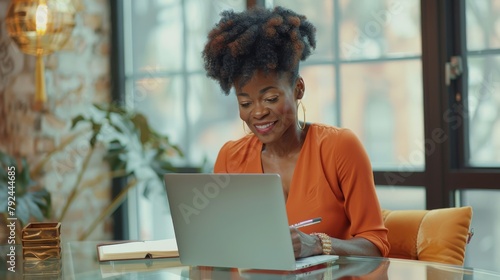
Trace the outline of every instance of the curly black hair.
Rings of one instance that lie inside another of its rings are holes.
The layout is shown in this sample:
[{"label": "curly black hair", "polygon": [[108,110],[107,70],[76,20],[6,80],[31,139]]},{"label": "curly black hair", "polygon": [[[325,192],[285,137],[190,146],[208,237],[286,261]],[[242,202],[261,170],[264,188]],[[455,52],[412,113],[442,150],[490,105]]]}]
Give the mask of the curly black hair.
[{"label": "curly black hair", "polygon": [[272,9],[255,8],[241,12],[225,11],[221,13],[221,19],[208,34],[208,40],[202,53],[207,76],[218,81],[224,93],[228,95],[233,84],[237,80],[243,84],[247,82],[256,70],[262,70],[266,73],[273,72],[282,73],[286,72],[290,73],[291,82],[294,82],[298,74],[299,60],[304,60],[311,54],[311,50],[316,47],[315,28],[304,16],[282,7],[276,7]]}]

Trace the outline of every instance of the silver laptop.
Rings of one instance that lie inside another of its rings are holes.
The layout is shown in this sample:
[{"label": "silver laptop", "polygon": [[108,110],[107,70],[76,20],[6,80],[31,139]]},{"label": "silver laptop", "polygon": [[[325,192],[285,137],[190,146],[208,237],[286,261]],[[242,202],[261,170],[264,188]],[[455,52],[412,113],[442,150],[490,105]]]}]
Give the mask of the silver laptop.
[{"label": "silver laptop", "polygon": [[293,270],[301,269],[334,260],[339,257],[323,255],[295,260],[294,256],[280,177],[276,174],[201,174],[179,173],[165,175],[165,185],[181,262],[183,265],[229,267],[252,269]]}]

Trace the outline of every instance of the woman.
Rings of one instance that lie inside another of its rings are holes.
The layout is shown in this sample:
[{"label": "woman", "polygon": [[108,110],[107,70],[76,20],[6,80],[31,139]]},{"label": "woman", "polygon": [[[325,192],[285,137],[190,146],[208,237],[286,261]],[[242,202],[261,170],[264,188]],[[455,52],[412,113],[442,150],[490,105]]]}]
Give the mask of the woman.
[{"label": "woman", "polygon": [[[241,12],[226,11],[221,14],[222,18],[209,34],[203,55],[208,76],[218,81],[227,96],[233,87],[237,96],[240,117],[252,133],[236,141],[229,141],[221,148],[214,167],[215,173],[278,173],[282,181],[289,223],[293,224],[316,217],[322,217],[321,223],[298,229],[291,226],[290,230],[296,258],[321,254],[387,256],[389,249],[387,230],[384,226],[375,190],[371,166],[366,153],[359,140],[350,130],[319,124],[305,122],[305,112],[300,102],[305,93],[305,82],[299,74],[299,61],[307,59],[315,45],[315,28],[305,17],[285,8],[278,7],[272,10],[258,9]],[[299,115],[304,120],[299,122]]]}]

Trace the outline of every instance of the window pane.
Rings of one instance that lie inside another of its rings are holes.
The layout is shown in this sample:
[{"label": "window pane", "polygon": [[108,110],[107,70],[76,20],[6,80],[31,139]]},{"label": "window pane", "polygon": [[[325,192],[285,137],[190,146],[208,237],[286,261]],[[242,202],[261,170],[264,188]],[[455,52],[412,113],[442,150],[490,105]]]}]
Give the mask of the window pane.
[{"label": "window pane", "polygon": [[126,103],[133,104],[134,109],[146,115],[151,126],[160,133],[168,135],[170,140],[174,143],[181,143],[186,125],[184,121],[183,103],[184,105],[182,90],[183,82],[180,75],[167,78],[147,78],[139,79],[135,81],[133,94],[129,95]]},{"label": "window pane", "polygon": [[416,0],[400,1],[370,0],[353,0],[349,1],[340,1],[342,7],[340,29],[340,51],[342,59],[376,58],[388,56],[397,56],[420,55],[421,51],[420,20],[420,1]]},{"label": "window pane", "polygon": [[313,60],[317,61],[334,59],[334,54],[337,48],[334,44],[333,27],[335,17],[334,16],[334,1],[330,0],[315,0],[313,5],[310,1],[296,0],[274,0],[273,2],[275,6],[283,6],[307,17],[310,22],[316,27],[317,31],[316,30],[317,45],[313,55],[307,60]]},{"label": "window pane", "polygon": [[[469,164],[472,166],[500,166],[500,77],[500,56],[483,56],[479,57],[468,57],[469,74],[468,81],[468,112]],[[457,122],[456,126],[461,125]]]},{"label": "window pane", "polygon": [[436,143],[443,140],[437,136],[424,142],[421,62],[416,60],[365,64],[350,64],[342,66],[341,95],[341,126],[352,129],[360,138],[366,148],[372,162],[374,170],[387,170],[403,168],[406,170],[417,171],[423,170],[425,162],[424,154],[433,152]]},{"label": "window pane", "polygon": [[189,125],[190,132],[183,141],[189,151],[189,163],[195,166],[200,166],[206,159],[209,168],[212,168],[218,153],[221,147],[226,141],[238,139],[244,135],[243,122],[239,117],[238,105],[236,97],[233,90],[229,96],[225,96],[220,89],[219,85],[200,74],[189,77],[188,102],[189,105],[188,110]]},{"label": "window pane", "polygon": [[466,249],[465,266],[496,271],[500,271],[499,265],[500,263],[500,219],[497,217],[500,212],[500,190],[467,190],[460,192],[462,200],[462,205],[468,205],[473,207],[473,217],[471,227],[474,231],[474,235],[471,240]]},{"label": "window pane", "polygon": [[[302,102],[306,110],[305,114],[307,122],[318,122],[333,125],[338,125],[338,121],[336,117],[337,113],[337,106],[335,98],[335,85],[334,66],[306,66],[301,68],[300,73],[304,80],[305,86],[305,94]],[[303,120],[302,112],[299,110],[299,119]]]},{"label": "window pane", "polygon": [[421,210],[426,209],[426,199],[425,197],[426,193],[424,187],[412,187],[376,186],[376,189],[379,201],[383,209],[398,210]]},{"label": "window pane", "polygon": [[154,67],[161,71],[180,71],[182,66],[182,59],[178,59],[183,56],[183,47],[182,40],[183,36],[182,19],[182,8],[180,0],[157,1],[150,0],[146,1],[131,1],[132,25],[132,47],[134,71],[147,67]]},{"label": "window pane", "polygon": [[[160,133],[167,135],[173,144],[178,145],[185,155],[184,159],[179,160],[175,158],[172,163],[176,166],[189,166],[200,167],[204,161],[211,167],[222,144],[227,140],[238,138],[244,134],[242,124],[237,111],[238,107],[234,95],[228,96],[223,95],[218,85],[205,77],[201,55],[209,31],[219,19],[221,10],[243,10],[246,6],[246,0],[156,0],[136,1],[128,0],[125,6],[125,15],[131,17],[125,19],[125,33],[129,43],[125,45],[128,57],[127,62],[133,61],[133,65],[127,65],[127,82],[127,104],[147,116],[150,125]],[[144,188],[139,186],[129,193],[130,239],[155,239],[173,236],[172,224],[163,187],[152,189],[147,199],[143,194]]]},{"label": "window pane", "polygon": [[163,183],[153,188],[150,185],[148,191],[148,196],[145,195],[145,190],[143,185],[139,185],[134,193],[137,198],[137,210],[139,213],[140,217],[137,221],[138,223],[137,227],[139,239],[144,240],[155,240],[175,237],[171,215],[165,190]]},{"label": "window pane", "polygon": [[183,93],[184,81],[180,75],[167,78],[145,78],[136,81],[134,95],[129,96],[134,99],[127,102],[132,102],[136,110],[146,115],[151,126],[159,132],[168,136],[172,143],[179,145],[186,157],[176,163],[183,165],[189,164],[195,166],[199,166],[206,160],[210,166],[215,162],[216,157],[221,146],[226,141],[244,136],[243,123],[239,117],[237,101],[233,92],[227,97],[222,92],[218,84],[211,80],[206,79],[205,75],[200,74],[187,77],[187,94]]},{"label": "window pane", "polygon": [[466,18],[467,50],[483,50],[487,49],[500,48],[500,1],[496,0],[466,0]]},{"label": "window pane", "polygon": [[[186,13],[188,18],[185,22],[187,41],[186,49],[187,55],[186,60],[187,71],[204,71],[201,53],[207,40],[208,29],[214,26],[219,20],[221,11],[231,9],[235,11],[241,11],[245,9],[246,5],[245,0],[213,0],[209,1],[189,0],[184,2],[186,3]],[[170,44],[175,44],[180,45],[180,42],[170,41]]]}]

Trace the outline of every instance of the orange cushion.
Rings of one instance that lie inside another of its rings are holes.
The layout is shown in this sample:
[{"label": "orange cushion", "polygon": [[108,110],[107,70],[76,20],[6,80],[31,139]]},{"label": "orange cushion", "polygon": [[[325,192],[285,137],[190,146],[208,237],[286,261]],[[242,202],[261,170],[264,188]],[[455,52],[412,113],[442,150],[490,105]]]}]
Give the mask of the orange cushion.
[{"label": "orange cushion", "polygon": [[469,229],[472,217],[472,209],[469,205],[465,207],[436,209],[432,210],[382,210],[385,225],[388,229],[388,239],[391,245],[389,257],[420,260],[460,265],[463,265],[465,253],[465,249],[469,235]]}]

